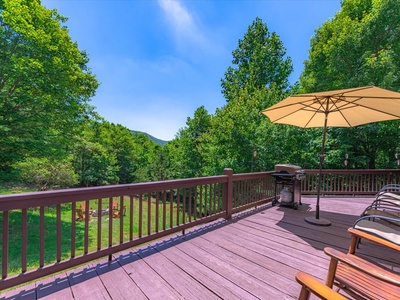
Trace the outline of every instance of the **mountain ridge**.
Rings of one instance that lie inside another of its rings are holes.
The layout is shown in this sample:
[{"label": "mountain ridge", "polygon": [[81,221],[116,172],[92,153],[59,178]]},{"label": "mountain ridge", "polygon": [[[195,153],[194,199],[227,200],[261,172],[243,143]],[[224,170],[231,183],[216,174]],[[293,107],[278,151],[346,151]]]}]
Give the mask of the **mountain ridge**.
[{"label": "mountain ridge", "polygon": [[153,142],[162,146],[169,142],[169,141],[162,140],[155,137],[145,132],[138,131],[132,130],[130,130],[133,135],[142,134],[146,135],[149,139],[153,141]]}]

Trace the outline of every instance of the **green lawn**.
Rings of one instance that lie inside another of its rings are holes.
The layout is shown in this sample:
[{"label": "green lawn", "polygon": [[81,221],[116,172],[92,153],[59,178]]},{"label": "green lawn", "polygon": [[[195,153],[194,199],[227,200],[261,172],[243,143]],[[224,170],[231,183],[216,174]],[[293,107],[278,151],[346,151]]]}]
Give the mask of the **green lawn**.
[{"label": "green lawn", "polygon": [[0,195],[13,194],[28,192],[32,192],[37,191],[37,188],[33,186],[31,186],[20,184],[4,183],[0,183]]}]

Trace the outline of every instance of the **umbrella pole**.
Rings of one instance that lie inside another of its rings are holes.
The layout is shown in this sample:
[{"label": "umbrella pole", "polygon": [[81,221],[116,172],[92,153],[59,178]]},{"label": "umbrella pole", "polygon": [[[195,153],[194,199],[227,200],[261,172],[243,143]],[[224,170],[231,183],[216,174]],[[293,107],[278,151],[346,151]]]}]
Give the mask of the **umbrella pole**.
[{"label": "umbrella pole", "polygon": [[320,218],[319,216],[320,210],[319,204],[320,200],[320,196],[322,177],[322,170],[324,158],[324,148],[325,144],[327,127],[328,113],[325,113],[325,118],[322,145],[320,159],[319,173],[317,191],[316,213],[315,217],[306,217],[305,220],[306,222],[314,225],[323,226],[330,226],[331,224],[330,220]]}]

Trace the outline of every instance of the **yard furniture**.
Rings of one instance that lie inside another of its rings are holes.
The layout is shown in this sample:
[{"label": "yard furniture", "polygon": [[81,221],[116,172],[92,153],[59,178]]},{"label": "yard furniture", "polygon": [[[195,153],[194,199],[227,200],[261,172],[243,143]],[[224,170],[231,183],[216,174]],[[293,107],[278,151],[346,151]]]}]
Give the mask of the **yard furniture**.
[{"label": "yard furniture", "polygon": [[[366,216],[362,217],[356,221],[353,227],[348,229],[348,231],[351,235],[351,241],[349,249],[349,254],[354,254],[358,245],[360,240],[363,239],[385,247],[387,247],[400,253],[400,231],[398,226],[391,226],[383,224],[376,220],[384,220],[388,222],[398,222],[399,219],[374,215],[372,216]],[[368,220],[372,217],[375,220]]]},{"label": "yard furniture", "polygon": [[331,289],[335,286],[355,299],[399,299],[400,291],[400,275],[390,271],[371,261],[365,260],[353,254],[346,254],[332,248],[327,247],[323,251],[331,258],[325,287],[317,280],[308,275],[301,272],[296,275],[296,279],[302,286],[299,298],[300,300],[309,299],[311,293],[322,299],[347,299],[343,296]]},{"label": "yard furniture", "polygon": [[333,289],[319,281],[309,274],[302,272],[298,272],[296,275],[296,281],[302,285],[299,297],[299,300],[306,300],[310,299],[311,293],[322,299],[338,300],[347,299],[347,298],[335,291]]},{"label": "yard furniture", "polygon": [[303,286],[302,287],[298,300],[308,300],[312,294],[313,294],[322,299],[341,300],[348,299],[316,279],[312,276],[304,272],[298,272],[296,275],[296,281]]},{"label": "yard furniture", "polygon": [[83,210],[79,208],[77,208],[76,211],[76,216],[77,214],[76,221],[84,221],[85,219],[85,214]]}]

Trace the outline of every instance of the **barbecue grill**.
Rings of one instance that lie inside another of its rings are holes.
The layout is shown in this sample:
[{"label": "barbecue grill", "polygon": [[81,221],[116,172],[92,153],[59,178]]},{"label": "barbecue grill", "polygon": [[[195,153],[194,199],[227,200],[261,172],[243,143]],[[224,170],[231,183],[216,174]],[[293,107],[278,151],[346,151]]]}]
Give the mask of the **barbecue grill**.
[{"label": "barbecue grill", "polygon": [[[276,164],[274,170],[275,172],[271,174],[275,179],[275,184],[274,188],[275,192],[275,196],[272,202],[273,206],[277,204],[283,206],[288,206],[292,207],[297,211],[299,203],[301,206],[301,180],[304,180],[306,175],[304,171],[301,167],[295,165],[287,164]],[[278,199],[277,193],[280,187],[280,194]]]}]

